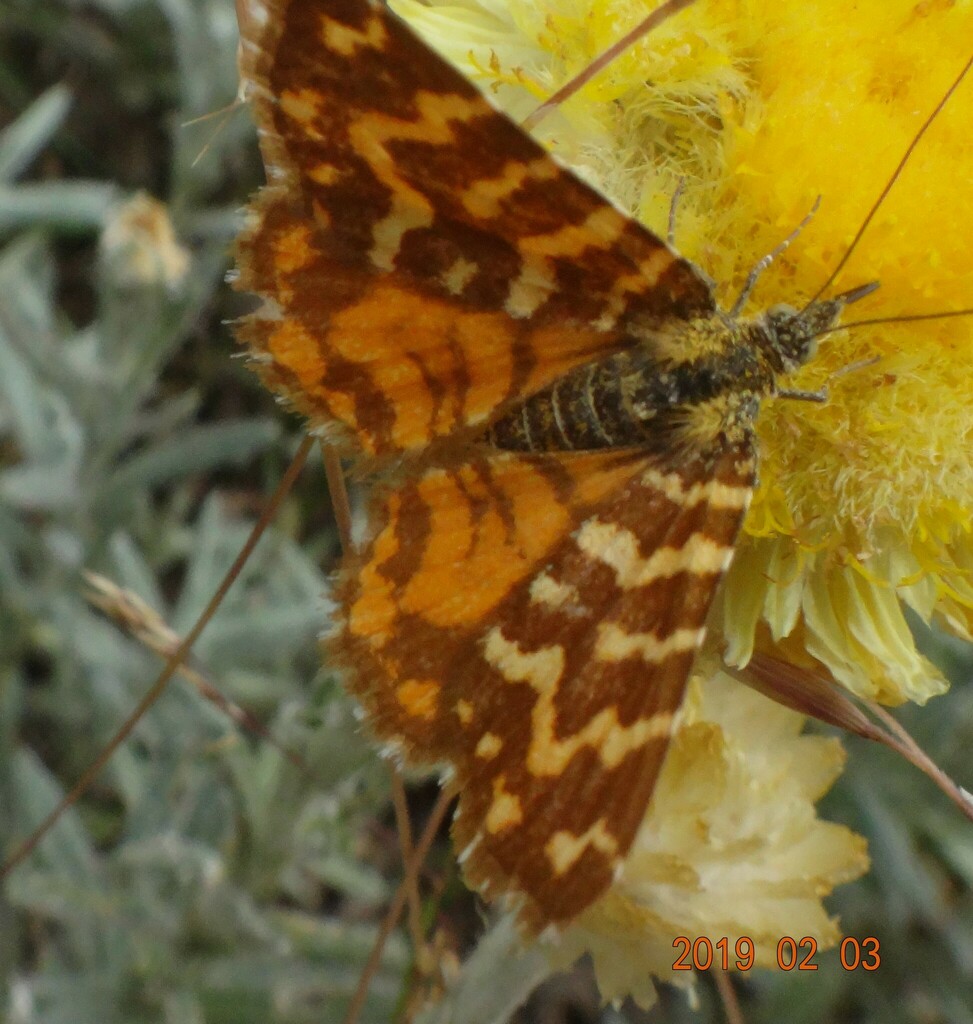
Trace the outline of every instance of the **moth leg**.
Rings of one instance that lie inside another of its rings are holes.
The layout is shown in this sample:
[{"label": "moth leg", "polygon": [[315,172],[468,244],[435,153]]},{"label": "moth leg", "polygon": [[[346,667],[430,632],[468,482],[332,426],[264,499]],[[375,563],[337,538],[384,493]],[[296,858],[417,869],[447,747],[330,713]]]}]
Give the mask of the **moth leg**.
[{"label": "moth leg", "polygon": [[749,298],[760,276],[778,256],[782,254],[796,239],[804,228],[811,220],[821,205],[821,196],[818,196],[810,210],[791,233],[769,253],[762,257],[751,270],[737,299],[729,312],[731,318],[737,318]]}]

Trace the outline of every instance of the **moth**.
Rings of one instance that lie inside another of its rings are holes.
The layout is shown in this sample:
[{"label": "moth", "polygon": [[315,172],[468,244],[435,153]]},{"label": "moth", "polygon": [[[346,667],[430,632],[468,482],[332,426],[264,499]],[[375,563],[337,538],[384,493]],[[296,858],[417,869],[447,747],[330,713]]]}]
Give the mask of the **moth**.
[{"label": "moth", "polygon": [[264,382],[374,482],[366,541],[345,560],[334,590],[341,608],[327,647],[365,709],[372,731],[411,761],[449,765],[460,800],[453,832],[466,878],[489,898],[510,895],[533,928],[568,923],[605,891],[626,855],[651,799],[717,587],[731,560],[757,475],[754,423],[762,400],[782,392],[781,380],[812,357],[817,337],[837,324],[845,304],[869,294],[873,284],[796,309],[780,305],[749,319],[718,308],[708,281],[693,265],[566,170],[382,6],[362,0],[267,0],[243,43],[243,62],[268,175],[239,243],[240,287],[264,300],[239,329]]}]

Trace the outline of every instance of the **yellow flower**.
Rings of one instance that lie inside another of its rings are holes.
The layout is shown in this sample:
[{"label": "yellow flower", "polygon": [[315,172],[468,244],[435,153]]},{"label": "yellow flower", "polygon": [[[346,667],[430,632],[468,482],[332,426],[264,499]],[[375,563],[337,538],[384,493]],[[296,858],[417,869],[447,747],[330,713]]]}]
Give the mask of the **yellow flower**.
[{"label": "yellow flower", "polygon": [[[868,0],[841,7],[838,34],[833,0],[734,1],[692,6],[646,37],[540,125],[537,134],[549,148],[654,231],[664,235],[674,192],[683,183],[674,236],[679,249],[716,281],[719,302],[729,309],[753,265],[795,229],[820,194],[822,207],[789,250],[762,276],[747,313],[784,301],[799,307],[826,283],[909,144],[968,58],[971,3]],[[822,339],[818,357],[785,384],[792,389],[828,389],[828,403],[767,400],[760,416],[760,484],[710,631],[729,665],[744,666],[755,648],[829,673],[852,691],[886,702],[923,701],[945,686],[938,672],[917,652],[903,613],[904,605],[970,639],[973,632],[973,477],[968,454],[973,433],[973,317],[839,331]],[[814,805],[840,770],[838,745],[799,735],[803,719],[713,672],[705,684],[695,683],[651,807],[618,883],[550,946],[556,960],[591,950],[604,995],[653,998],[648,972],[671,978],[673,935],[754,938],[759,963],[772,963],[780,936],[810,934],[825,946],[839,934],[820,902],[833,886],[862,874],[867,862],[860,838],[815,818]],[[973,207],[956,194],[973,162],[973,77],[934,123],[828,295],[877,279],[882,290],[846,312],[845,321],[973,307],[970,267]],[[392,0],[394,7],[513,116],[519,119],[658,5],[630,0],[455,0],[448,5]]]},{"label": "yellow flower", "polygon": [[[973,479],[968,453],[973,421],[968,395],[973,384],[973,318],[861,328],[823,338],[820,354],[794,381],[794,387],[830,389],[826,405],[769,402],[760,417],[761,484],[747,523],[747,534],[727,583],[723,625],[730,662],[745,663],[755,643],[804,649],[853,692],[891,704],[924,700],[945,688],[940,675],[916,650],[902,611],[903,604],[969,638],[973,604],[971,522]],[[800,300],[823,285],[921,125],[967,60],[971,6],[871,0],[842,12],[841,46],[833,45],[825,3],[775,5],[758,28],[750,11],[758,117],[741,117],[728,136],[726,174],[716,206],[727,211],[719,238],[699,242],[712,254],[706,266],[717,280],[737,280],[759,250],[772,248],[821,193],[823,206],[776,273],[768,273],[758,293],[762,302]],[[881,280],[882,290],[846,315],[846,320],[948,310],[972,305],[969,204],[955,202],[956,169],[973,166],[973,146],[967,128],[973,115],[973,78],[963,85],[926,135],[836,283],[838,290],[871,280]],[[876,358],[876,364],[834,377],[863,359]],[[750,237],[737,251],[727,240],[739,234]]]}]

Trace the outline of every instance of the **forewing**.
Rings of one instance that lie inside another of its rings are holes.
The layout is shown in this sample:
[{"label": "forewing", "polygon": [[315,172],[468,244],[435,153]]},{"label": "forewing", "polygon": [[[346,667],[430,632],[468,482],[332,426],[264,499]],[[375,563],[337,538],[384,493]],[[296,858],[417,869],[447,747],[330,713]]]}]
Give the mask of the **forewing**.
[{"label": "forewing", "polygon": [[419,449],[439,437],[480,427],[508,403],[534,392],[575,366],[631,344],[622,327],[635,319],[642,327],[712,309],[710,291],[692,266],[559,165],[388,12],[361,0],[265,0],[249,4],[241,61],[271,180],[251,209],[249,225],[239,243],[240,287],[267,300],[239,332],[251,344],[266,383],[334,436],[353,434],[366,453],[378,454]]},{"label": "forewing", "polygon": [[467,878],[492,897],[505,893],[523,897],[524,919],[534,927],[570,920],[604,891],[634,838],[654,788],[715,589],[729,561],[753,483],[752,451],[727,448],[714,462],[668,467],[631,453],[535,456],[495,454],[456,469],[437,469],[386,494],[379,505],[376,537],[342,587],[345,621],[333,644],[338,657],[355,668],[351,681],[379,734],[400,743],[407,755],[447,761],[455,768],[461,802],[454,832]]}]

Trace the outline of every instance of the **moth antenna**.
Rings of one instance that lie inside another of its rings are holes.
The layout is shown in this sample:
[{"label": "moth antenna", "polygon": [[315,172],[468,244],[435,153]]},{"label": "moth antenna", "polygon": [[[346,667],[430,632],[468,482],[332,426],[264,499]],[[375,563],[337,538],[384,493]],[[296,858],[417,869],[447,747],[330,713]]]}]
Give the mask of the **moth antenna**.
[{"label": "moth antenna", "polygon": [[603,69],[629,48],[636,41],[685,8],[691,6],[696,0],[667,0],[663,4],[645,18],[640,23],[601,54],[539,106],[521,122],[521,127],[526,131],[530,131],[554,109],[576,93]]},{"label": "moth antenna", "polygon": [[829,277],[807,302],[805,309],[817,301],[826,290],[831,286],[847,263],[875,216],[901,175],[922,138],[942,111],[973,65],[972,55],[923,123],[910,142],[898,164],[865,217],[853,239]]},{"label": "moth antenna", "polygon": [[923,314],[910,314],[885,317],[871,318],[834,325],[816,333],[814,337],[820,337],[836,331],[866,326],[870,326],[950,319],[969,316],[973,316],[973,307],[958,310]]}]

